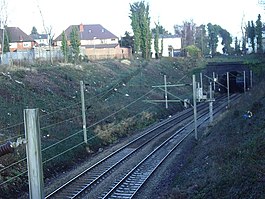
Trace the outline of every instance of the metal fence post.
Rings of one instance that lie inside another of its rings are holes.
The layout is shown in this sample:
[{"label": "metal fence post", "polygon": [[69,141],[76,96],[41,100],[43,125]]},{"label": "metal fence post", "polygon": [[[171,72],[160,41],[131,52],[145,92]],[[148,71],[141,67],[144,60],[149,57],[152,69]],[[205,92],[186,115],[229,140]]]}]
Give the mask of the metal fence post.
[{"label": "metal fence post", "polygon": [[43,172],[42,161],[41,146],[39,118],[39,113],[38,109],[25,109],[24,112],[24,117],[25,137],[27,142],[26,146],[27,160],[28,173],[29,183],[29,191],[30,199],[43,199],[44,197],[44,193],[43,189],[44,185],[43,178]]}]

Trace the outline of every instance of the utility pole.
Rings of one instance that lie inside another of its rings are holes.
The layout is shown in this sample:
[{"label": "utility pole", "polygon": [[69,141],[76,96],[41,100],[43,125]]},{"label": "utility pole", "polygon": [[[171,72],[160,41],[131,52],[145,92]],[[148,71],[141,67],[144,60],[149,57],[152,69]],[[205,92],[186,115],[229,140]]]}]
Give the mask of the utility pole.
[{"label": "utility pole", "polygon": [[39,113],[38,109],[25,109],[24,112],[24,118],[25,136],[27,144],[26,143],[27,161],[28,172],[29,184],[29,191],[30,199],[44,199],[44,195],[43,188],[44,187],[43,176],[42,158],[41,149],[41,141],[39,118]]},{"label": "utility pole", "polygon": [[196,78],[194,74],[193,76],[193,101],[194,117],[194,129],[195,137],[196,141],[198,139],[197,132],[197,104],[196,106],[197,95],[196,90],[197,92],[196,85]]},{"label": "utility pole", "polygon": [[209,121],[210,119],[210,124],[212,124],[213,120],[213,103],[212,88],[212,84],[210,81],[209,90],[210,94],[209,105],[209,119],[210,117]]},{"label": "utility pole", "polygon": [[202,73],[200,73],[200,85],[202,86],[200,86],[202,90],[203,93],[203,82]]},{"label": "utility pole", "polygon": [[164,75],[164,79],[165,91],[165,99],[166,105],[166,109],[168,109],[168,101],[167,88],[167,82],[166,75]]},{"label": "utility pole", "polygon": [[251,69],[250,71],[250,88],[254,87],[253,86],[253,73]]},{"label": "utility pole", "polygon": [[244,93],[246,93],[246,75],[245,71],[243,71],[243,75],[244,83]]},{"label": "utility pole", "polygon": [[84,91],[84,85],[83,81],[80,81],[81,98],[82,109],[82,113],[83,127],[84,141],[86,145],[87,143],[87,136],[86,121],[85,106]]},{"label": "utility pole", "polygon": [[229,92],[230,88],[229,82],[230,84],[229,72],[227,72],[227,91],[228,105],[228,109],[230,105],[230,90]]},{"label": "utility pole", "polygon": [[215,72],[213,72],[213,89],[215,92],[216,88],[216,81]]}]

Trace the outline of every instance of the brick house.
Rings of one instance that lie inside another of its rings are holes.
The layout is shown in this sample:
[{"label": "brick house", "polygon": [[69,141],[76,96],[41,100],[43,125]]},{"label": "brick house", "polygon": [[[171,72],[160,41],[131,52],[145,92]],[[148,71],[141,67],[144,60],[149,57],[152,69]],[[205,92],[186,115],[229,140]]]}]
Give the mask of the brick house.
[{"label": "brick house", "polygon": [[[9,35],[8,36],[9,44],[9,48],[10,52],[23,51],[28,50],[33,48],[34,44],[34,40],[28,35],[24,32],[18,27],[6,27],[5,30],[5,34]],[[2,39],[3,31],[1,28],[0,33],[0,41],[2,45]],[[2,52],[2,49],[1,50]]]},{"label": "brick house", "polygon": [[[70,43],[70,34],[74,27],[76,27],[78,31],[79,37],[81,44],[81,52],[85,55],[90,59],[97,59],[120,58],[130,58],[131,54],[131,49],[125,48],[121,48],[119,44],[119,38],[102,26],[102,25],[98,24],[94,24],[86,25],[81,24],[79,25],[72,25],[68,27],[65,31],[66,36],[68,40],[69,45]],[[62,45],[62,34],[55,39],[55,45],[60,46]]]},{"label": "brick house", "polygon": [[34,39],[35,45],[36,46],[48,46],[49,44],[49,38],[48,34],[30,34],[30,36]]}]

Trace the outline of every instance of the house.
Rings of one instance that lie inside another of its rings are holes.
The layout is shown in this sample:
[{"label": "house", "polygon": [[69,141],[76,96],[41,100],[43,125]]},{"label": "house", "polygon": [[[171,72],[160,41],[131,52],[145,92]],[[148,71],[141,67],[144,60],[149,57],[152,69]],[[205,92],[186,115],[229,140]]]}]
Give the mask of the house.
[{"label": "house", "polygon": [[[28,35],[24,32],[18,27],[6,27],[4,33],[8,36],[9,44],[9,48],[10,52],[23,51],[28,50],[33,48],[34,44],[34,40]],[[1,28],[0,33],[0,39],[2,45],[2,41],[3,31]]]},{"label": "house", "polygon": [[[181,37],[179,37],[175,35],[160,35],[158,41],[159,52],[160,52],[162,57],[175,57],[179,55],[181,51],[182,46],[181,43]],[[155,52],[154,41],[154,37],[152,40],[151,50],[152,58],[155,58]],[[163,51],[161,53],[161,48]],[[162,47],[161,45],[162,43],[163,45]],[[163,46],[163,49],[162,48]]]},{"label": "house", "polygon": [[33,39],[35,42],[35,46],[41,46],[39,47],[44,46],[49,46],[49,38],[48,34],[40,34],[36,33],[38,34],[30,34],[30,35]]},{"label": "house", "polygon": [[[79,25],[72,25],[68,27],[65,31],[65,34],[67,38],[68,42],[69,45],[70,43],[70,33],[72,32],[73,28],[77,28],[79,38],[81,43],[81,52],[85,55],[90,59],[96,59],[119,58],[130,58],[131,53],[131,50],[127,48],[121,48],[119,44],[119,38],[102,26],[102,25],[98,24],[94,24],[86,25],[81,24]],[[55,45],[60,46],[62,46],[62,34],[55,39]]]}]

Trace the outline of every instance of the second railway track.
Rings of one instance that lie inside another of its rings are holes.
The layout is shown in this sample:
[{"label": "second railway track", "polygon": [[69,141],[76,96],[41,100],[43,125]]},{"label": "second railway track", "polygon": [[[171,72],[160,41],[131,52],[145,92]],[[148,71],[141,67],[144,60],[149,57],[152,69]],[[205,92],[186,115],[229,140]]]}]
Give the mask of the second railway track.
[{"label": "second railway track", "polygon": [[[148,130],[141,136],[135,139],[87,169],[45,197],[48,198],[80,198],[90,193],[95,186],[100,186],[101,182],[108,178],[115,170],[118,170],[121,165],[130,159],[145,147],[148,143],[155,142],[153,150],[146,152],[144,160],[137,162],[129,168],[127,173],[118,177],[110,187],[106,189],[102,189],[102,193],[98,193],[97,198],[131,198],[162,161],[169,153],[175,147],[191,133],[192,129],[185,133],[184,129],[187,129],[188,125],[192,125],[193,117],[192,109],[188,109],[180,113],[165,121],[159,123],[152,128]],[[201,124],[206,119],[202,119],[207,113],[208,108],[207,104],[201,104],[198,108],[198,112],[200,116]],[[127,179],[135,179],[134,185],[128,187],[134,187],[133,191],[124,185],[131,181]],[[154,164],[148,170],[144,165],[149,161],[156,164]],[[141,178],[137,178],[137,176],[133,171],[134,170],[139,174]],[[160,152],[159,148],[164,151],[164,155]],[[156,154],[161,154],[159,159]],[[215,102],[217,107],[219,102]],[[220,109],[215,108],[215,112]],[[167,145],[167,149],[163,149]],[[128,192],[124,192],[124,190],[128,190]],[[121,194],[117,196],[117,192]],[[95,193],[92,197],[95,198]],[[223,104],[222,99],[220,103]],[[141,169],[139,168],[145,168],[145,170]],[[224,105],[221,106],[223,109]],[[166,144],[168,142],[171,144]]]}]

